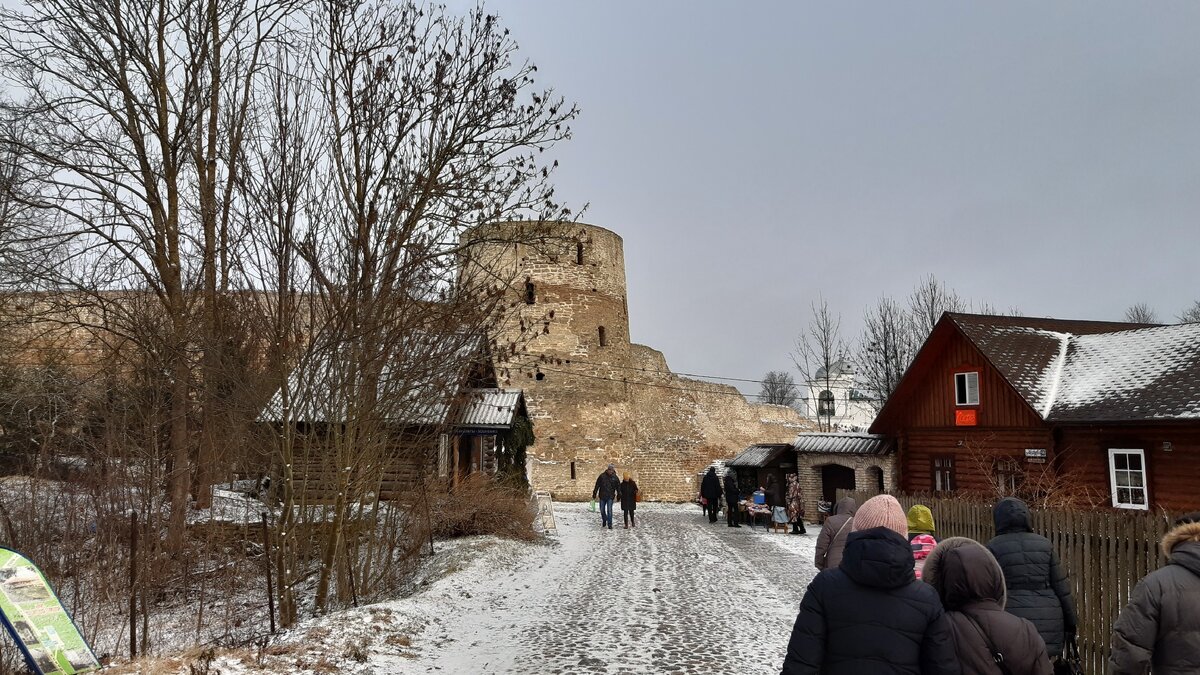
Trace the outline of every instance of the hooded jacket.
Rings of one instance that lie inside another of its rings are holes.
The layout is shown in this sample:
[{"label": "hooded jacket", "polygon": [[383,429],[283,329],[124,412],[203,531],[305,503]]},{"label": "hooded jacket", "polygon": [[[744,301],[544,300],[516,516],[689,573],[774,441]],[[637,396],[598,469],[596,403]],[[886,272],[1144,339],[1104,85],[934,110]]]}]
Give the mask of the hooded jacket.
[{"label": "hooded jacket", "polygon": [[780,675],[954,675],[960,673],[951,638],[949,624],[933,587],[915,580],[911,552],[905,537],[882,526],[850,534],[840,567],[820,572],[805,592]]},{"label": "hooded jacket", "polygon": [[1156,675],[1179,675],[1200,673],[1200,523],[1193,522],[1175,527],[1162,540],[1162,549],[1168,558],[1168,565],[1144,577],[1133,590],[1128,606],[1123,609],[1114,626],[1108,672],[1112,675],[1143,674],[1149,669]]},{"label": "hooded jacket", "polygon": [[926,559],[923,580],[936,590],[947,614],[957,656],[964,675],[997,675],[1001,672],[991,655],[993,647],[1003,655],[1004,661],[1013,675],[1051,675],[1053,670],[1044,642],[1031,622],[1003,611],[1007,597],[1002,570],[993,555],[982,545],[968,538],[954,537],[941,542]]},{"label": "hooded jacket", "polygon": [[719,500],[721,493],[721,483],[717,476],[715,469],[710,467],[708,471],[702,479],[700,495],[712,503],[715,500]]},{"label": "hooded jacket", "polygon": [[1067,576],[1049,540],[1043,536],[1032,532],[1028,506],[1017,498],[1005,498],[996,504],[993,514],[997,535],[986,545],[1003,570],[1008,596],[1006,611],[1033,623],[1045,642],[1051,658],[1062,654],[1067,634],[1076,632],[1077,617]]},{"label": "hooded jacket", "polygon": [[728,504],[736,504],[740,499],[739,489],[736,477],[734,471],[730,470],[726,474],[723,480],[723,485],[725,497]]},{"label": "hooded jacket", "polygon": [[842,553],[849,535],[853,530],[852,518],[858,506],[853,498],[846,497],[836,503],[834,514],[826,519],[817,540],[814,563],[818,570],[832,569],[837,567],[842,559]]}]

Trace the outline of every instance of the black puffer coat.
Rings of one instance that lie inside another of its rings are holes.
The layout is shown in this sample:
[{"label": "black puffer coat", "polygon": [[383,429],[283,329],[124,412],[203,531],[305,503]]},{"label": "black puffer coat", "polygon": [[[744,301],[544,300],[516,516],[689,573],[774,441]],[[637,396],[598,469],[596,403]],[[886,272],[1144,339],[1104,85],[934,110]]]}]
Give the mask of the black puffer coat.
[{"label": "black puffer coat", "polygon": [[1047,654],[1045,644],[1032,623],[1004,611],[1006,596],[1003,574],[996,560],[986,548],[971,539],[956,537],[944,540],[929,555],[923,567],[923,580],[937,590],[949,619],[957,655],[964,675],[997,675],[1000,671],[991,652],[993,647],[1003,655],[1005,663],[1012,675],[1052,675],[1052,666]]},{"label": "black puffer coat", "polygon": [[710,468],[702,480],[700,494],[711,503],[719,499],[721,494],[721,484],[714,468]]},{"label": "black puffer coat", "polygon": [[786,501],[782,487],[773,474],[768,476],[766,480],[765,491],[766,504],[770,507],[786,507]]},{"label": "black puffer coat", "polygon": [[634,511],[636,506],[638,487],[635,481],[630,478],[622,481],[619,488],[620,503],[622,511]]},{"label": "black puffer coat", "polygon": [[882,526],[850,535],[840,567],[821,572],[810,584],[804,595],[780,675],[956,675],[960,673],[946,617],[935,589],[914,579],[912,550],[904,537]]},{"label": "black puffer coat", "polygon": [[987,545],[1003,570],[1008,596],[1007,612],[1032,621],[1046,644],[1048,653],[1052,657],[1062,654],[1067,634],[1076,632],[1077,617],[1067,576],[1049,540],[1032,532],[1029,510],[1025,503],[1015,498],[1006,498],[996,504],[993,515],[997,534]]},{"label": "black puffer coat", "polygon": [[1163,539],[1162,548],[1169,558],[1169,564],[1143,578],[1134,589],[1129,604],[1121,613],[1114,626],[1109,671],[1110,675],[1140,675],[1149,669],[1156,675],[1179,675],[1200,673],[1200,523],[1190,523],[1173,528]]},{"label": "black puffer coat", "polygon": [[736,477],[734,471],[729,470],[723,479],[724,493],[727,504],[736,505],[740,498],[739,489]]}]

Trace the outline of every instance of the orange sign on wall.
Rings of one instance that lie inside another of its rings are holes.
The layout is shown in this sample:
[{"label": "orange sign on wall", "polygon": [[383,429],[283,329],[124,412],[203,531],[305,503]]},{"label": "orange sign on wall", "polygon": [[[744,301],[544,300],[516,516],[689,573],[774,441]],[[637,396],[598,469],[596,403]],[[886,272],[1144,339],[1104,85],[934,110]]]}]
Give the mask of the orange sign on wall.
[{"label": "orange sign on wall", "polygon": [[955,411],[955,422],[956,426],[977,426],[977,409],[960,409]]}]

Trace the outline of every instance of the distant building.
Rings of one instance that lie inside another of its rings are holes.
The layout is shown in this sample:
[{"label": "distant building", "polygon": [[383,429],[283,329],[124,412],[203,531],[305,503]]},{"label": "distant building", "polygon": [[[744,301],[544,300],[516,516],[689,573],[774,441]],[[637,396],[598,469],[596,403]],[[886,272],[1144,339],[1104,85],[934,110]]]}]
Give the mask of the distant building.
[{"label": "distant building", "polygon": [[1164,508],[1175,511],[1200,509],[1200,324],[1161,326],[1138,324],[947,313],[940,319],[870,429],[874,432],[896,439],[901,490],[951,494],[971,492],[997,496],[1025,491],[1065,491],[1075,498],[1126,509]]},{"label": "distant building", "polygon": [[827,374],[826,368],[819,368],[812,378],[801,385],[800,410],[805,416],[823,425],[828,425],[830,431],[865,432],[873,420],[875,412],[872,403],[875,395],[861,388],[851,365],[840,359],[830,367]]}]

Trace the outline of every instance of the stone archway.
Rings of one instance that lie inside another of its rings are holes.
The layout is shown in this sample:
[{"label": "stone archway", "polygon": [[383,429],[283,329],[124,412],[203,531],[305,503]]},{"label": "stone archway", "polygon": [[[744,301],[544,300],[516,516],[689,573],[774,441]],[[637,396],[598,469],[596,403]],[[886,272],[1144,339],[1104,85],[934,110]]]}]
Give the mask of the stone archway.
[{"label": "stone archway", "polygon": [[822,498],[833,505],[837,500],[837,493],[838,489],[847,490],[853,490],[857,489],[854,469],[840,464],[827,464],[819,468],[821,473]]}]

